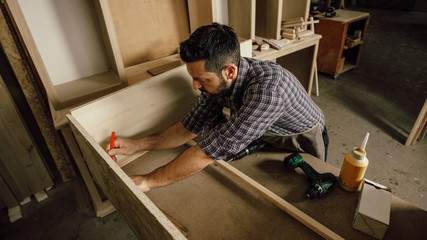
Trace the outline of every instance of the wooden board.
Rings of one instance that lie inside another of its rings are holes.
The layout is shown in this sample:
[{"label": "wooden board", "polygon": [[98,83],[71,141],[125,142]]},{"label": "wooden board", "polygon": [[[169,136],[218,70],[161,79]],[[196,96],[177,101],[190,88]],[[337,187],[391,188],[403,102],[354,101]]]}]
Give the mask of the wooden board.
[{"label": "wooden board", "polygon": [[210,24],[218,21],[217,16],[216,0],[189,0],[187,1],[188,5],[188,15],[190,22],[190,31],[191,33],[201,26]]},{"label": "wooden board", "polygon": [[255,8],[256,8],[255,0],[234,0],[232,1],[228,1],[229,22],[229,26],[233,27],[233,28],[238,36],[243,38],[250,39],[255,39],[255,16],[256,12]]},{"label": "wooden board", "polygon": [[299,17],[303,17],[305,19],[303,20],[308,20],[310,4],[310,0],[283,0],[283,7],[281,19],[282,21],[288,19]]},{"label": "wooden board", "polygon": [[[1,176],[0,177],[0,201],[4,203],[8,208],[12,208],[14,207],[19,206],[19,204],[12,192]],[[2,209],[1,203],[0,205],[0,209]]]},{"label": "wooden board", "polygon": [[148,1],[130,1],[132,0],[120,1],[110,0],[109,2],[111,13],[113,23],[125,68],[134,65],[172,55],[176,53],[180,42],[188,38],[190,32],[187,9],[185,0],[170,0]]},{"label": "wooden board", "polygon": [[268,0],[264,1],[256,1],[256,12],[255,35],[261,37],[275,39],[281,39],[280,30],[281,26],[282,4],[282,0]]},{"label": "wooden board", "polygon": [[[406,142],[405,141],[405,146],[409,146],[414,145],[417,140],[419,137],[423,140],[425,133],[426,135],[426,130],[425,130],[427,123],[427,99],[426,99],[422,108],[421,109],[419,114],[409,135]],[[424,127],[424,131],[421,135],[421,133]]]},{"label": "wooden board", "polygon": [[[312,87],[313,81],[314,67],[317,51],[317,45],[307,48],[301,50],[284,56],[276,59],[278,63],[285,68],[294,74],[297,78],[302,84],[309,94],[311,94]],[[302,61],[306,64],[301,64]]]},{"label": "wooden board", "polygon": [[10,94],[5,85],[2,78],[0,76],[0,95],[2,100],[0,103],[0,139],[8,139],[0,144],[0,150],[2,153],[0,159],[1,170],[0,171],[1,175],[11,190],[15,195],[18,201],[22,201],[27,197],[46,188],[53,186],[53,182],[36,147],[32,141],[32,139],[23,123]]}]

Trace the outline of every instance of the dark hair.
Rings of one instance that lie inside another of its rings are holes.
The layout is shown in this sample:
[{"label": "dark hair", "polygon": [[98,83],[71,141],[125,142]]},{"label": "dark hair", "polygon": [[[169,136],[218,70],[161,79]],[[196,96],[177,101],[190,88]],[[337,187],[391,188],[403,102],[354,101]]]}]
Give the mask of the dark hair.
[{"label": "dark hair", "polygon": [[205,71],[213,72],[220,76],[223,68],[228,64],[232,63],[238,66],[240,59],[240,45],[237,36],[232,27],[216,23],[212,23],[214,24],[203,26],[194,31],[189,38],[180,44],[180,57],[185,62],[195,62],[201,60],[205,60]]}]

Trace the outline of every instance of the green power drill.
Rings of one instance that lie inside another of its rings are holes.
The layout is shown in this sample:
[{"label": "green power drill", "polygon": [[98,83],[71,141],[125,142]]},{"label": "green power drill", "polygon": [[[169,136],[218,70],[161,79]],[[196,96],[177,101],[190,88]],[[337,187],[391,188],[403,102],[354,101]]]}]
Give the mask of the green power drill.
[{"label": "green power drill", "polygon": [[312,168],[309,164],[304,161],[302,156],[298,153],[294,153],[284,158],[283,162],[285,167],[289,168],[291,171],[295,171],[296,167],[300,167],[307,176],[311,184],[310,188],[306,192],[306,197],[309,199],[313,199],[318,197],[326,193],[329,188],[335,184],[337,180],[335,176],[331,173],[326,173],[320,174]]}]

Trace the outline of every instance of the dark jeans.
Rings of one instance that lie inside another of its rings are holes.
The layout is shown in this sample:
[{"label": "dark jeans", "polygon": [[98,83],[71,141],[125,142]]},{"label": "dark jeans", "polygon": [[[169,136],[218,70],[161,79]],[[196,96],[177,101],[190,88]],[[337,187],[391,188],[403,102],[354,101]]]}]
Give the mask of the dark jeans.
[{"label": "dark jeans", "polygon": [[323,131],[322,130],[322,135],[325,147],[325,157],[324,161],[326,162],[327,158],[327,153],[329,142],[328,132],[326,126],[326,124]]}]

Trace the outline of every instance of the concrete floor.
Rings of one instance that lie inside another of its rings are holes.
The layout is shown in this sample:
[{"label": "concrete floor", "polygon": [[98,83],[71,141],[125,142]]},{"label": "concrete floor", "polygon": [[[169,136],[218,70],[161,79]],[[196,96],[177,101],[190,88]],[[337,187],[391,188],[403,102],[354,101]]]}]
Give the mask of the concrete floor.
[{"label": "concrete floor", "polygon": [[[414,11],[385,10],[357,7],[353,6],[348,9],[370,12],[371,17],[359,67],[341,75],[336,79],[319,73],[319,96],[313,95],[313,99],[325,112],[330,139],[328,162],[340,169],[345,154],[353,147],[360,144],[366,132],[370,132],[370,139],[366,149],[370,162],[366,174],[366,178],[391,187],[393,194],[427,211],[427,188],[427,139],[410,147],[403,146],[407,137],[427,96],[427,82],[426,78],[427,60],[425,56],[427,49],[427,29],[425,21],[427,17],[427,8],[425,3],[418,3]],[[0,239],[136,239],[136,237],[117,212],[111,214],[103,218],[96,218],[91,206],[77,210],[72,183],[56,184],[48,193],[49,198],[39,203],[34,200],[22,206],[23,218],[13,223],[8,222],[7,209],[0,210]]]}]

